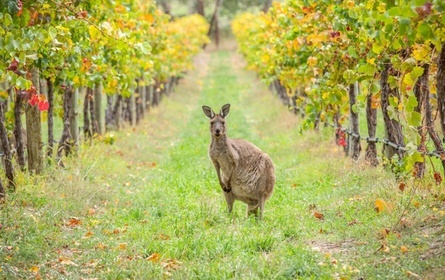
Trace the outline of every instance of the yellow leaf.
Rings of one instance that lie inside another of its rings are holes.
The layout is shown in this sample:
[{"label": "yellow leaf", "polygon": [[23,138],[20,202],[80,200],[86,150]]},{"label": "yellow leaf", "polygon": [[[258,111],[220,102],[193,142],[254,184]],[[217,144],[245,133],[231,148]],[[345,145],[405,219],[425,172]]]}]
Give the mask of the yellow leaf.
[{"label": "yellow leaf", "polygon": [[403,83],[408,86],[413,86],[415,82],[412,78],[411,73],[407,73],[403,78]]},{"label": "yellow leaf", "polygon": [[121,250],[125,250],[127,248],[127,244],[126,243],[123,243],[119,244],[118,248]]},{"label": "yellow leaf", "polygon": [[367,59],[367,63],[373,65],[375,65],[375,58],[369,58],[371,59]]},{"label": "yellow leaf", "polygon": [[385,211],[392,211],[393,207],[392,204],[388,203],[381,199],[377,199],[375,202],[375,211],[379,213]]},{"label": "yellow leaf", "polygon": [[380,13],[384,13],[386,10],[386,3],[380,3],[378,7],[377,8],[378,12]]},{"label": "yellow leaf", "polygon": [[92,39],[96,39],[100,33],[100,32],[95,26],[91,25],[87,28],[89,29],[89,34],[91,38]]},{"label": "yellow leaf", "polygon": [[101,243],[98,244],[98,246],[97,244],[95,248],[100,250],[104,250],[107,246],[105,244]]},{"label": "yellow leaf", "polygon": [[431,53],[431,48],[429,45],[425,44],[415,44],[413,47],[413,57],[418,61],[422,61],[428,58],[430,53]]},{"label": "yellow leaf", "polygon": [[269,55],[265,53],[265,55],[264,53],[261,57],[261,61],[264,63],[268,63],[270,61],[270,57]]},{"label": "yellow leaf", "polygon": [[313,66],[317,64],[318,59],[316,57],[310,56],[307,60],[308,67],[309,66]]},{"label": "yellow leaf", "polygon": [[402,253],[404,253],[408,252],[408,248],[405,246],[401,246],[401,248],[400,248]]},{"label": "yellow leaf", "polygon": [[28,270],[34,273],[36,273],[41,269],[37,266],[33,266]]},{"label": "yellow leaf", "polygon": [[62,256],[60,256],[59,258],[59,262],[62,264],[67,265],[79,266],[75,263],[70,259],[66,257]]},{"label": "yellow leaf", "polygon": [[152,14],[144,14],[143,16],[144,20],[150,23],[153,23],[154,22],[154,18]]},{"label": "yellow leaf", "polygon": [[159,261],[160,257],[160,254],[156,253],[151,254],[148,258],[147,256],[147,260],[154,262],[155,262]]}]

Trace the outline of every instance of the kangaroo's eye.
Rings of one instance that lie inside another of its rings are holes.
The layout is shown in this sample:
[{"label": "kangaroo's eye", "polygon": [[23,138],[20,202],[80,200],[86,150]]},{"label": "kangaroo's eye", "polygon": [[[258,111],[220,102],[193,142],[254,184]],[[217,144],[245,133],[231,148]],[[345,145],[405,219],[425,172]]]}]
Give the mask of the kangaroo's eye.
[{"label": "kangaroo's eye", "polygon": [[222,121],[222,125],[225,125],[225,123],[226,122]]},{"label": "kangaroo's eye", "polygon": [[214,122],[212,121],[209,123],[212,125],[214,125]]}]

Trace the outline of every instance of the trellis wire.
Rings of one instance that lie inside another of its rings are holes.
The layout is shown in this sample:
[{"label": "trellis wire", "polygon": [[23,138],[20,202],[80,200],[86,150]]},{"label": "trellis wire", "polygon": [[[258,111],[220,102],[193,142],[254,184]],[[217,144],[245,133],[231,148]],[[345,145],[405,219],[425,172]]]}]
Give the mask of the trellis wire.
[{"label": "trellis wire", "polygon": [[[369,143],[373,142],[376,143],[382,143],[389,146],[393,147],[394,149],[406,152],[412,151],[411,150],[405,147],[398,144],[392,142],[385,138],[381,138],[375,137],[377,138],[363,137],[361,136],[348,129],[339,126],[336,128],[338,128],[343,132],[347,133],[349,136],[360,139],[360,140],[365,141]],[[420,152],[421,154],[426,155],[432,157],[436,157],[440,159],[441,159],[441,156],[435,151],[431,151],[433,152]],[[334,125],[330,124],[332,127],[336,127]]]}]

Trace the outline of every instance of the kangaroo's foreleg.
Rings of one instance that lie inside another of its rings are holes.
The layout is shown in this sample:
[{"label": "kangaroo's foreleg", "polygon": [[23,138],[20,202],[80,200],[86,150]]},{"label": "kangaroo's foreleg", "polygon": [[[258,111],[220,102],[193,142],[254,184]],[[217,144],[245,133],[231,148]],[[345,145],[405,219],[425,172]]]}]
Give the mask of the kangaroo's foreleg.
[{"label": "kangaroo's foreleg", "polygon": [[223,191],[227,193],[231,191],[231,188],[226,185],[222,180],[221,177],[220,164],[216,161],[212,160],[213,163],[216,171],[219,182],[220,185]]}]

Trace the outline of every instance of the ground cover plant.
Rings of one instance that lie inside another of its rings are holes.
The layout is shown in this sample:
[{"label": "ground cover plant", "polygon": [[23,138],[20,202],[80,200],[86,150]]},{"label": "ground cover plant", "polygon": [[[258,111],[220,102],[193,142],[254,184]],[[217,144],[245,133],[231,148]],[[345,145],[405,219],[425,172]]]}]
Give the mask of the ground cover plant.
[{"label": "ground cover plant", "polygon": [[[332,140],[333,128],[299,134],[299,119],[283,108],[279,101],[260,83],[252,72],[244,71],[244,61],[230,49],[203,53],[195,59],[195,68],[180,83],[173,94],[158,107],[152,109],[148,117],[137,126],[114,132],[114,143],[97,142],[79,150],[78,156],[67,158],[64,169],[52,167],[37,177],[17,172],[18,191],[9,194],[0,212],[0,279],[155,279],[162,278],[185,279],[201,278],[208,279],[242,278],[247,279],[374,279],[378,278],[397,279],[406,278],[437,279],[443,276],[445,262],[444,189],[428,179],[398,178],[382,167],[371,167],[360,160],[356,162],[344,157],[342,148]],[[275,163],[277,180],[274,193],[267,204],[263,221],[259,222],[253,217],[246,219],[244,203],[236,202],[233,213],[229,215],[212,165],[207,153],[210,137],[207,120],[202,115],[202,104],[218,107],[228,102],[233,105],[228,120],[229,137],[248,139],[269,154]]]}]

